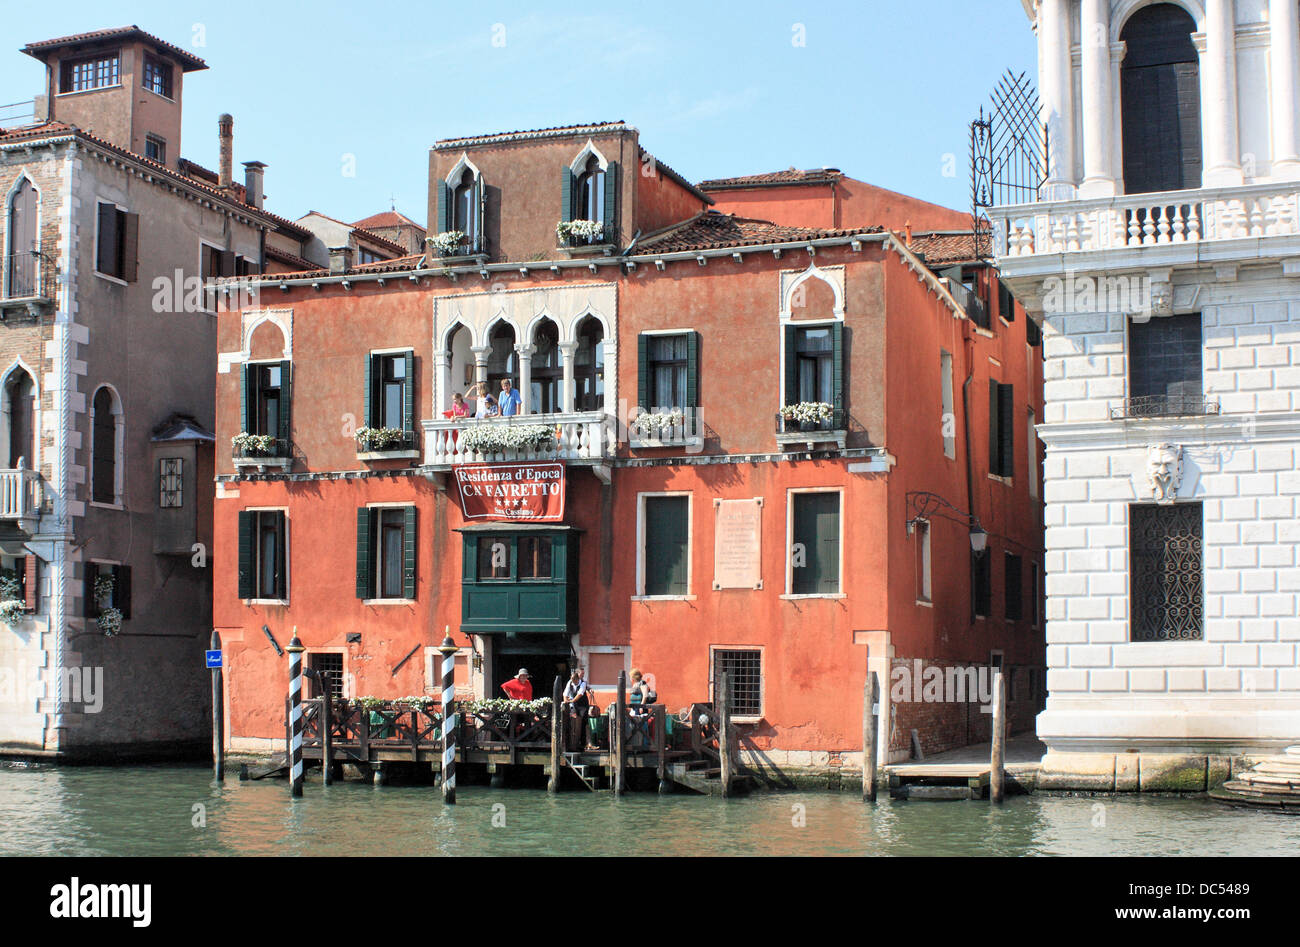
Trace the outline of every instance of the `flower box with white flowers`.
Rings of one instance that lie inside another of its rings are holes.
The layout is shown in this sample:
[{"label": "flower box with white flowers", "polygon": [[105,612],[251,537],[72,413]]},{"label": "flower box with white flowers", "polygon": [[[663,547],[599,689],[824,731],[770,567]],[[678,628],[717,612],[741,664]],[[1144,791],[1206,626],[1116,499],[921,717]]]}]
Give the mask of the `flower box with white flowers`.
[{"label": "flower box with white flowers", "polygon": [[231,438],[233,463],[237,467],[256,466],[262,469],[273,466],[288,467],[291,463],[287,440],[269,435],[251,434],[247,432],[241,432]]},{"label": "flower box with white flowers", "polygon": [[613,241],[607,235],[607,227],[603,222],[584,219],[557,222],[556,233],[560,248],[570,251],[571,255],[603,252],[608,255],[613,251]]},{"label": "flower box with white flowers", "polygon": [[646,448],[688,446],[697,446],[703,443],[699,428],[699,418],[697,409],[657,408],[650,411],[645,411],[630,420],[628,424],[629,445],[633,448]]},{"label": "flower box with white flowers", "polygon": [[485,254],[471,243],[466,233],[458,230],[453,230],[426,237],[426,247],[431,262],[447,265],[468,264],[475,262],[485,262]]},{"label": "flower box with white flowers", "polygon": [[397,428],[384,427],[380,428],[364,427],[356,430],[357,457],[361,460],[415,459],[419,457],[419,452],[415,445],[415,432]]},{"label": "flower box with white flowers", "polygon": [[6,576],[0,579],[0,622],[12,627],[20,623],[28,615],[28,609],[22,597],[21,583],[15,576]]},{"label": "flower box with white flowers", "polygon": [[775,418],[777,439],[781,443],[813,443],[834,440],[842,450],[845,440],[845,430],[843,420],[832,404],[824,402],[801,402],[782,406]]},{"label": "flower box with white flowers", "polygon": [[541,424],[527,424],[471,422],[458,436],[458,450],[470,454],[478,453],[490,457],[501,454],[506,459],[532,459],[535,455],[544,454],[553,450],[555,445],[555,428]]}]

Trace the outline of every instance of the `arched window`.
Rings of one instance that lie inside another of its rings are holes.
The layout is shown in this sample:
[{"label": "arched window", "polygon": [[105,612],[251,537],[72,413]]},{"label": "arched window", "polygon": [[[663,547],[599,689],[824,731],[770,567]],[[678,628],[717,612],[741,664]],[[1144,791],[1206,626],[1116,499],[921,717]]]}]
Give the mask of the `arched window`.
[{"label": "arched window", "polygon": [[1198,55],[1190,35],[1196,31],[1195,21],[1186,10],[1168,2],[1140,8],[1126,23],[1119,38],[1127,45],[1121,72],[1121,103],[1125,192],[1132,194],[1197,188],[1201,187],[1202,159]]},{"label": "arched window", "polygon": [[577,197],[575,209],[575,218],[602,222],[604,210],[605,172],[601,169],[599,159],[593,154],[587,160],[577,179]]},{"label": "arched window", "polygon": [[478,212],[479,197],[476,177],[471,169],[467,168],[461,176],[453,191],[453,217],[451,229],[462,232],[466,235],[465,242],[469,248],[478,248],[478,229],[479,225]]},{"label": "arched window", "polygon": [[3,275],[4,285],[3,289],[6,298],[21,298],[37,295],[37,255],[38,247],[37,224],[37,193],[30,180],[23,177],[11,197],[8,210],[8,229],[9,238]]},{"label": "arched window", "polygon": [[21,463],[29,469],[36,466],[35,449],[34,396],[35,386],[32,378],[24,369],[16,368],[5,381],[4,394],[4,412],[8,430],[6,468],[15,470]]},{"label": "arched window", "polygon": [[505,322],[498,322],[492,329],[489,340],[490,346],[487,368],[488,390],[495,398],[499,397],[500,383],[503,378],[510,378],[514,387],[518,385],[514,329]]},{"label": "arched window", "polygon": [[559,346],[558,330],[555,323],[549,319],[544,319],[535,329],[533,338],[534,352],[530,364],[530,397],[527,405],[531,412],[551,413],[562,411],[562,400],[563,368]]},{"label": "arched window", "polygon": [[579,326],[577,334],[578,345],[575,354],[574,378],[575,382],[575,411],[600,411],[604,405],[604,359],[603,328],[599,320],[591,316],[586,316]]},{"label": "arched window", "polygon": [[121,485],[122,417],[120,403],[116,395],[109,386],[101,386],[95,393],[92,403],[92,453],[91,498],[93,502],[109,504],[119,503],[121,498]]}]

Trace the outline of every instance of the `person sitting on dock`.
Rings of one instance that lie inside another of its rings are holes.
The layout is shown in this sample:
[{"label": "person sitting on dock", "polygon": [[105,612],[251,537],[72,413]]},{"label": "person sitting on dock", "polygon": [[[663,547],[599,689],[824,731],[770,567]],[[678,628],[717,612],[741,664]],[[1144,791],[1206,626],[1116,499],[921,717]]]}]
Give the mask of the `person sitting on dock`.
[{"label": "person sitting on dock", "polygon": [[521,668],[513,679],[508,680],[501,685],[502,691],[511,699],[528,701],[533,699],[533,692],[529,673],[526,668]]}]

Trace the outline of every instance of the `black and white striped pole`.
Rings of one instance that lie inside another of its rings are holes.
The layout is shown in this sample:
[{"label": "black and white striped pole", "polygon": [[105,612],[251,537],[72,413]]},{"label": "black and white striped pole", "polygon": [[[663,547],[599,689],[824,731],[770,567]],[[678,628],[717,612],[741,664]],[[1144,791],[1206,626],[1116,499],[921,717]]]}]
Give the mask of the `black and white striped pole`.
[{"label": "black and white striped pole", "polygon": [[289,755],[291,796],[300,798],[303,794],[302,723],[301,691],[302,687],[302,655],[304,648],[297,636],[295,627],[292,639],[286,648],[290,659],[290,729],[290,740]]},{"label": "black and white striped pole", "polygon": [[455,762],[456,758],[456,733],[454,711],[454,681],[455,659],[458,649],[451,639],[448,625],[442,645],[438,649],[442,656],[442,727],[443,747],[441,780],[444,804],[452,805],[456,800]]}]

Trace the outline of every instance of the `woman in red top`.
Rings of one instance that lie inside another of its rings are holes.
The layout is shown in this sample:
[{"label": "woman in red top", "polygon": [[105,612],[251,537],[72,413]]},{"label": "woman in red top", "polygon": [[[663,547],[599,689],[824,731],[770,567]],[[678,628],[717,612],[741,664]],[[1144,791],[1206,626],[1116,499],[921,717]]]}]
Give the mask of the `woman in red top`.
[{"label": "woman in red top", "polygon": [[503,683],[501,688],[508,698],[519,700],[531,700],[533,696],[532,687],[527,669],[520,668],[515,677]]}]

